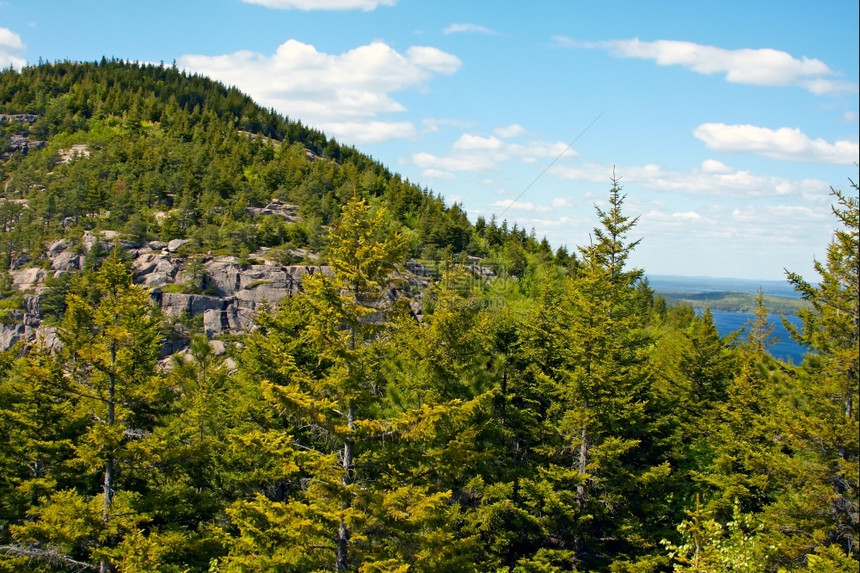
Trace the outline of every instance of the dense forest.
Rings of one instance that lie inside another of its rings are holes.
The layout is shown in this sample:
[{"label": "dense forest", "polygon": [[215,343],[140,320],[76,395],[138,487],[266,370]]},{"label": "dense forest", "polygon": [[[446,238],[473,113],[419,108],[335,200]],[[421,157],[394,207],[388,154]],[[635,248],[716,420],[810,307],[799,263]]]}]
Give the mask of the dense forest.
[{"label": "dense forest", "polygon": [[[24,302],[9,273],[47,265],[46,244],[61,237],[82,248],[86,232],[117,231],[115,249],[90,249],[81,270],[51,276],[44,304],[62,345],[22,342],[0,354],[0,571],[234,572],[243,571],[477,572],[858,571],[860,404],[858,184],[833,192],[834,237],[814,277],[786,276],[808,305],[799,311],[803,326],[790,332],[810,350],[800,365],[784,363],[766,352],[773,337],[763,296],[746,332],[720,338],[709,311],[664,301],[627,260],[639,242],[618,180],[607,180],[607,207],[595,207],[593,241],[571,253],[502,220],[469,222],[462,208],[392,173],[371,158],[253,102],[238,91],[172,67],[103,60],[98,63],[52,63],[0,72],[0,124],[9,145],[1,160],[0,322]],[[300,292],[258,313],[253,330],[221,340],[224,352],[189,325],[186,351],[161,361],[161,341],[171,326],[133,276],[121,242],[187,239],[178,255],[233,254],[249,262],[261,248],[285,263],[312,259],[321,271],[305,278]],[[437,262],[432,280],[413,298],[391,294],[413,262]],[[274,199],[298,205],[298,221],[251,214]]]}]

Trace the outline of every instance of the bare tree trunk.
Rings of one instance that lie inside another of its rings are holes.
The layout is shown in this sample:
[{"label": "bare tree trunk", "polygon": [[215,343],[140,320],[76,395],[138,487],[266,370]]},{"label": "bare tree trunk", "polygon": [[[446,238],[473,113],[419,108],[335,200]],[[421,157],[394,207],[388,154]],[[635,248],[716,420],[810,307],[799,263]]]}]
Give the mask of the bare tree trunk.
[{"label": "bare tree trunk", "polygon": [[[113,452],[110,452],[105,462],[103,489],[103,524],[108,525],[114,492],[115,469],[114,464]],[[115,422],[115,399],[116,387],[115,374],[113,370],[116,360],[116,343],[112,341],[111,348],[109,382],[107,405],[107,418],[106,422],[108,426],[113,426]],[[100,573],[109,573],[112,569],[110,562],[105,559],[101,559],[99,567]]]},{"label": "bare tree trunk", "polygon": [[[343,517],[341,517],[338,528],[336,567],[337,571],[345,571],[348,567],[348,552],[349,532]],[[344,471],[342,482],[343,486],[350,486],[353,482],[353,468],[354,442],[352,437],[347,437],[344,443],[342,463],[342,467]],[[353,430],[355,426],[355,408],[354,403],[350,402],[347,415],[348,429]],[[347,509],[351,504],[348,500],[343,502],[342,508]]]},{"label": "bare tree trunk", "polygon": [[[581,440],[578,465],[578,470],[580,474],[585,474],[587,467],[588,448],[589,448],[588,440],[587,423],[583,422],[581,433]],[[585,485],[584,482],[577,485],[577,504],[580,509],[584,506],[586,499]]]}]

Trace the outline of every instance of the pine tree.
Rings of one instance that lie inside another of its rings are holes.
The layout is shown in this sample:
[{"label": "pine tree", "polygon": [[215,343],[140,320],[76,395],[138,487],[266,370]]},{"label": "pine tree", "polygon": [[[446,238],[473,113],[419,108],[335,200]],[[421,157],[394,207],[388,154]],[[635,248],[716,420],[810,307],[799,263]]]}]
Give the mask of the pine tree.
[{"label": "pine tree", "polygon": [[[117,560],[128,558],[127,536],[137,530],[146,519],[135,507],[140,494],[121,485],[135,483],[134,468],[147,454],[146,441],[158,419],[161,406],[170,400],[170,393],[156,371],[160,339],[160,319],[151,306],[146,289],[132,285],[131,275],[115,250],[95,274],[95,293],[72,293],[67,296],[67,309],[58,332],[63,345],[59,359],[64,391],[75,400],[69,404],[76,410],[74,416],[87,417],[89,425],[74,445],[77,465],[100,475],[101,495],[93,495],[89,488],[54,491],[30,511],[35,520],[11,528],[17,540],[57,549],[63,558],[99,561],[100,571],[110,571]],[[74,532],[69,529],[76,522],[81,524]],[[86,294],[97,300],[93,305]]]},{"label": "pine tree", "polygon": [[597,566],[606,554],[633,555],[654,545],[636,512],[645,507],[653,485],[670,471],[651,450],[645,418],[650,389],[646,350],[648,341],[635,286],[643,271],[626,268],[627,259],[639,241],[627,242],[626,235],[637,223],[622,213],[624,197],[618,180],[613,177],[608,210],[597,208],[600,225],[594,232],[596,243],[580,248],[580,263],[559,297],[546,299],[552,306],[546,312],[554,321],[546,365],[540,375],[549,400],[546,423],[556,435],[556,441],[540,446],[545,451],[550,447],[549,467],[522,485],[527,505],[537,512],[545,496],[552,492],[556,512],[542,512],[543,527],[552,540],[557,561],[571,568],[575,563]]},{"label": "pine tree", "polygon": [[[813,497],[821,502],[816,510],[824,520],[819,525],[827,537],[817,543],[838,545],[849,559],[857,560],[859,554],[860,520],[857,509],[860,503],[860,407],[860,314],[860,189],[853,180],[851,196],[833,189],[836,204],[832,209],[839,225],[828,248],[826,261],[815,261],[814,266],[821,278],[814,284],[795,273],[787,272],[788,280],[802,296],[812,304],[811,309],[801,311],[802,329],[789,329],[798,342],[808,345],[813,352],[807,356],[800,373],[802,406],[787,419],[795,439],[792,444],[797,450],[812,453],[819,469],[814,476],[808,476],[806,483],[818,492]],[[824,549],[807,544],[804,548],[807,553]],[[782,510],[788,510],[792,504],[787,504]]]},{"label": "pine tree", "polygon": [[[324,270],[304,278],[302,295],[294,301],[296,308],[292,309],[300,332],[286,335],[289,347],[271,349],[280,356],[280,383],[263,381],[264,396],[291,420],[294,425],[314,428],[317,437],[302,447],[310,484],[303,493],[306,502],[287,502],[283,509],[316,515],[315,537],[320,539],[320,548],[333,549],[333,560],[319,559],[316,566],[331,562],[338,571],[351,568],[350,546],[361,538],[353,527],[361,521],[361,513],[352,506],[361,477],[356,468],[359,427],[373,416],[380,398],[379,355],[379,334],[387,323],[386,317],[390,312],[388,277],[402,255],[404,245],[397,234],[383,235],[386,224],[384,210],[374,210],[361,199],[355,198],[345,206],[340,220],[330,234],[327,254],[331,272]],[[244,504],[234,512],[268,511],[258,505]],[[317,364],[302,364],[301,353],[310,353]],[[322,542],[327,537],[333,545]],[[278,523],[289,526],[279,517]]]}]

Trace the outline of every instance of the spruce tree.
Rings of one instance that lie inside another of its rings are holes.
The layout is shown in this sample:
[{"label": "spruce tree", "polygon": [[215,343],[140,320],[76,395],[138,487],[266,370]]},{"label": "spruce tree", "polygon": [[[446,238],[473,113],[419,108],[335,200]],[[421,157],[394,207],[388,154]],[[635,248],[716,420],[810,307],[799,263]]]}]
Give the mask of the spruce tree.
[{"label": "spruce tree", "polygon": [[96,560],[102,572],[111,570],[117,561],[128,558],[127,536],[136,531],[146,519],[136,507],[140,494],[134,485],[140,478],[136,473],[147,453],[147,440],[171,394],[156,370],[160,344],[160,317],[150,305],[147,290],[132,284],[131,275],[115,249],[94,276],[94,293],[73,292],[66,297],[67,309],[58,332],[63,345],[61,351],[54,359],[59,361],[60,384],[76,417],[86,418],[89,424],[73,445],[78,467],[99,477],[101,493],[96,495],[90,488],[64,489],[53,492],[31,510],[33,520],[12,528],[15,537],[23,542],[45,546],[65,559]]}]

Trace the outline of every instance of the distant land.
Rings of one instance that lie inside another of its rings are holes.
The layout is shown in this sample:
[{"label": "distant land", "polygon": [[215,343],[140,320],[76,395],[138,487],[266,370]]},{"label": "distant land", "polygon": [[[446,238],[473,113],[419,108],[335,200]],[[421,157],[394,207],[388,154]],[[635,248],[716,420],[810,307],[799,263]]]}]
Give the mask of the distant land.
[{"label": "distant land", "polygon": [[718,292],[731,292],[757,294],[761,290],[764,295],[778,296],[792,298],[801,298],[787,280],[761,280],[694,276],[658,275],[647,275],[651,287],[659,292],[691,292],[695,293]]},{"label": "distant land", "polygon": [[713,311],[753,313],[756,306],[755,296],[761,291],[766,309],[771,313],[791,315],[797,314],[799,309],[809,307],[806,303],[787,281],[739,279],[735,278],[691,277],[668,275],[647,275],[650,287],[659,295],[663,296],[669,305],[685,303],[697,308],[708,308]]}]

